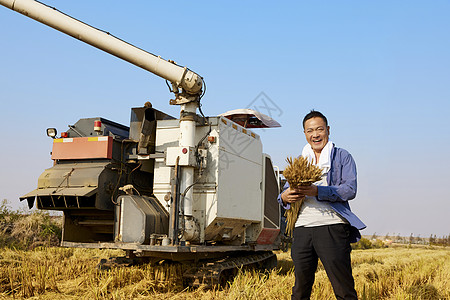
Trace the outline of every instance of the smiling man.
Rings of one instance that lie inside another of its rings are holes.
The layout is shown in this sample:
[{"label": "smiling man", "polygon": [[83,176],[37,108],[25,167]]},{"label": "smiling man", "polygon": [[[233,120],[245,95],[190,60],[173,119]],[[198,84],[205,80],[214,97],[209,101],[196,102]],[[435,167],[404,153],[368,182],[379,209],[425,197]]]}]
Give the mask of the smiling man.
[{"label": "smiling man", "polygon": [[285,209],[289,209],[291,204],[305,197],[295,224],[291,254],[295,268],[295,284],[292,290],[292,299],[310,299],[319,257],[323,264],[337,299],[357,299],[352,273],[350,255],[351,249],[350,242],[356,242],[360,237],[359,231],[367,226],[350,210],[348,201],[356,197],[357,182],[356,165],[351,155],[344,149],[335,147],[329,139],[330,131],[326,117],[320,112],[313,110],[303,118],[303,127],[305,136],[308,143],[303,149],[302,156],[307,158],[314,164],[322,169],[322,180],[310,186],[306,186],[295,189],[289,187],[287,182],[278,199]]}]

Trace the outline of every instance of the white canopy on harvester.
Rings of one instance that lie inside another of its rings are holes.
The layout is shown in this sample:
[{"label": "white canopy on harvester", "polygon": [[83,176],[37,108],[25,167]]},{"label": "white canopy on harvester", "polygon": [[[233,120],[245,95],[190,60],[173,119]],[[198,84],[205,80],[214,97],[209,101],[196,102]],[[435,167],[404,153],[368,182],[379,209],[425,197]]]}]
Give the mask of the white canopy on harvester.
[{"label": "white canopy on harvester", "polygon": [[246,109],[237,109],[228,111],[219,115],[219,116],[223,116],[233,121],[246,128],[265,128],[282,127],[277,121],[270,117],[262,113],[252,109],[244,108]]}]

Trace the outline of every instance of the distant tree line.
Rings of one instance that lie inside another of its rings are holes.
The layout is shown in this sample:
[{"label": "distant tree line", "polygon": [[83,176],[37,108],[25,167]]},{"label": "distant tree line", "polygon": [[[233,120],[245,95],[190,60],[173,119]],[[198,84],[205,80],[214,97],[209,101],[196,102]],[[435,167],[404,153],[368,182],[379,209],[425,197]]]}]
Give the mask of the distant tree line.
[{"label": "distant tree line", "polygon": [[407,236],[401,236],[400,234],[394,235],[396,234],[390,235],[388,232],[385,236],[378,235],[375,233],[371,236],[365,236],[365,239],[369,240],[373,244],[378,241],[383,243],[388,246],[390,243],[409,244],[427,245],[436,246],[443,246],[445,247],[450,246],[450,235],[439,237],[435,234],[431,234],[430,237],[426,238],[418,236],[415,236],[411,233],[409,237]]},{"label": "distant tree line", "polygon": [[430,245],[443,246],[450,246],[450,235],[449,235],[442,237],[438,237],[435,235],[431,235],[429,239],[429,243]]}]

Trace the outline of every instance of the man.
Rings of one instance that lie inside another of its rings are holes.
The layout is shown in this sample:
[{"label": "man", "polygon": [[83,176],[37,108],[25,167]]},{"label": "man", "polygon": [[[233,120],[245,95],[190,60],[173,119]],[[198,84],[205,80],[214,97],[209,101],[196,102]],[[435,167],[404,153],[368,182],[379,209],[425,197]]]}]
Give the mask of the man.
[{"label": "man", "polygon": [[291,254],[295,268],[295,284],[292,290],[292,299],[309,299],[314,281],[315,273],[320,258],[330,281],[337,299],[357,299],[351,267],[350,255],[351,249],[350,243],[355,242],[361,237],[358,230],[366,228],[362,221],[351,212],[348,201],[355,198],[357,185],[356,165],[351,155],[345,150],[337,147],[329,140],[330,130],[326,117],[320,112],[313,110],[303,118],[304,133],[308,143],[302,151],[302,156],[307,158],[314,164],[322,169],[322,180],[310,186],[303,186],[295,189],[290,187],[287,182],[277,200],[282,204],[285,209],[290,209],[290,204],[305,198],[295,224]]}]

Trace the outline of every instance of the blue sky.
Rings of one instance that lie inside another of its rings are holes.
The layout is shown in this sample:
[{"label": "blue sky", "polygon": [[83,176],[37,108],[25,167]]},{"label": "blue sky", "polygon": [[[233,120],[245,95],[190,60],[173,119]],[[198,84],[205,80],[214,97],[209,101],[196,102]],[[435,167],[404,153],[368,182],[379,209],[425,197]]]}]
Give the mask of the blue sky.
[{"label": "blue sky", "polygon": [[[412,234],[427,237],[431,234],[449,235],[450,222],[448,216],[450,197],[447,192],[450,138],[446,122],[450,114],[450,1],[315,1],[269,2],[249,1],[205,2],[163,2],[135,1],[127,6],[118,1],[44,1],[45,3],[89,24],[107,31],[139,47],[190,68],[205,78],[208,91],[202,102],[205,115],[215,115],[232,109],[248,107],[262,91],[280,109],[260,112],[272,115],[283,127],[259,132],[264,144],[264,151],[272,156],[275,164],[283,168],[286,157],[300,154],[305,141],[301,128],[301,119],[311,109],[321,110],[328,117],[331,128],[331,139],[338,146],[349,150],[357,161],[359,185],[358,197],[350,203],[353,210],[369,226],[362,234]],[[129,123],[129,109],[151,101],[156,108],[178,116],[178,108],[168,105],[171,95],[162,79],[3,7],[0,7],[0,123],[3,135],[1,153],[3,164],[0,174],[0,199],[7,199],[16,207],[20,207],[17,198],[35,188],[39,174],[50,165],[51,140],[44,134],[47,127],[57,127],[61,132],[80,118],[101,116],[125,124]]]}]

